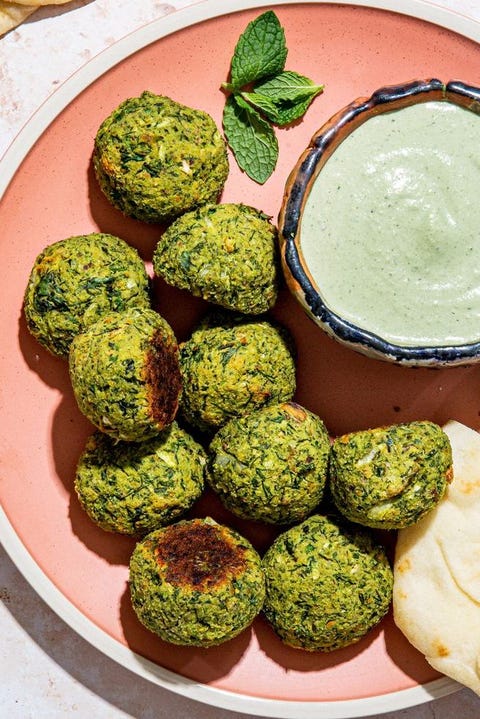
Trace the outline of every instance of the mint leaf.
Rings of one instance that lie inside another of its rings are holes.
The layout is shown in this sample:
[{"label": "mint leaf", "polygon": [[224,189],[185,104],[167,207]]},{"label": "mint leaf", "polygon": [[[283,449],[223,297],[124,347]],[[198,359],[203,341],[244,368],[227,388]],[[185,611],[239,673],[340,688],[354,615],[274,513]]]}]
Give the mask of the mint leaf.
[{"label": "mint leaf", "polygon": [[303,116],[308,108],[314,97],[308,97],[295,103],[291,103],[287,102],[276,105],[275,106],[276,111],[274,116],[269,117],[265,111],[265,113],[270,120],[280,127],[290,124]]},{"label": "mint leaf", "polygon": [[262,95],[269,97],[277,104],[285,102],[295,103],[301,100],[308,98],[312,99],[323,91],[324,85],[317,85],[310,79],[293,71],[284,71],[273,77],[261,80],[255,84],[254,90]]},{"label": "mint leaf", "polygon": [[275,122],[278,113],[276,104],[271,98],[256,92],[241,92],[241,97],[262,112],[270,121]]},{"label": "mint leaf", "polygon": [[226,101],[223,116],[223,125],[226,138],[240,168],[245,171],[248,176],[255,181],[262,184],[269,178],[275,168],[278,157],[278,143],[273,129],[269,123],[261,117],[257,111],[252,107],[239,95],[230,95]]},{"label": "mint leaf", "polygon": [[239,166],[254,180],[263,184],[275,168],[278,157],[278,144],[272,124],[282,127],[291,123],[303,116],[314,97],[323,91],[323,85],[317,85],[308,78],[295,72],[284,70],[287,53],[284,31],[275,13],[269,10],[250,22],[236,44],[230,67],[230,81],[221,84],[227,96],[223,117],[224,134]]},{"label": "mint leaf", "polygon": [[[274,77],[266,83],[256,84],[254,92],[241,92],[242,97],[252,105],[260,110],[269,121],[279,126],[284,126],[291,123],[303,116],[314,98],[323,90],[323,86],[314,85],[309,79],[299,75],[298,77],[307,82],[284,84],[283,78],[277,86],[276,81],[280,76]],[[282,73],[283,76],[287,75],[296,75],[296,73]],[[265,86],[268,94],[262,93]],[[282,87],[286,88],[282,94]],[[260,93],[257,88],[262,89]]]},{"label": "mint leaf", "polygon": [[277,17],[273,11],[267,11],[249,23],[247,27],[240,37],[235,48],[231,64],[231,82],[227,85],[227,89],[239,89],[252,82],[271,75],[276,75],[282,71],[286,62],[287,51],[284,31]]}]

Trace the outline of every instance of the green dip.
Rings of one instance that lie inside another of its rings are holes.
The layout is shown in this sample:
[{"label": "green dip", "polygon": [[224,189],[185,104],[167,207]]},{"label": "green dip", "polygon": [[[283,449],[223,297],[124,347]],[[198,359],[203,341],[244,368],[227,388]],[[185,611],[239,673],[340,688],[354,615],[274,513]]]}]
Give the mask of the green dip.
[{"label": "green dip", "polygon": [[480,122],[476,114],[451,103],[441,101],[422,103],[371,118],[348,136],[327,161],[315,182],[306,203],[301,228],[301,249],[326,305],[347,320],[398,345],[437,346],[468,343],[480,340],[480,206],[477,187],[480,176]]}]

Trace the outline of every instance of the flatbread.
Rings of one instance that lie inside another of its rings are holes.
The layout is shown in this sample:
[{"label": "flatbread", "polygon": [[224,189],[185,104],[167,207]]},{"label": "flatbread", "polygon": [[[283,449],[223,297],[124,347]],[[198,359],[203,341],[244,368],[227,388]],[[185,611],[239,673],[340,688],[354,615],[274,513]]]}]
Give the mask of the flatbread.
[{"label": "flatbread", "polygon": [[57,5],[64,4],[72,0],[37,0],[33,5],[30,0],[15,0],[15,2],[9,2],[4,0],[0,0],[0,36],[19,25],[30,15],[42,6],[49,5]]},{"label": "flatbread", "polygon": [[395,623],[411,643],[423,654],[432,667],[468,687],[480,696],[480,434],[458,422],[450,421],[444,427],[452,445],[454,478],[443,499],[434,510],[416,524],[398,532],[394,569],[393,609]]},{"label": "flatbread", "polygon": [[[65,4],[72,0],[37,0],[36,3],[36,8],[48,5],[58,5]],[[24,5],[22,6],[30,5],[29,0],[15,0],[15,4]],[[10,4],[9,2],[4,4]]]},{"label": "flatbread", "polygon": [[38,9],[38,5],[24,4],[19,4],[0,0],[0,35],[4,34],[18,25],[36,10]]}]

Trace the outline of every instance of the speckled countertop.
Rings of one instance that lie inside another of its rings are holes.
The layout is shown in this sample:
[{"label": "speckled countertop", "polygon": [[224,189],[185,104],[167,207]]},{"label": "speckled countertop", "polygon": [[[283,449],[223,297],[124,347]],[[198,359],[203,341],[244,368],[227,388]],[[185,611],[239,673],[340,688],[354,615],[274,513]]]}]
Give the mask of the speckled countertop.
[{"label": "speckled countertop", "polygon": [[[58,719],[71,716],[91,719],[152,718],[240,719],[246,715],[206,706],[168,692],[131,673],[96,650],[58,618],[30,587],[5,553],[0,548],[0,633],[0,698],[1,716],[11,719]],[[192,4],[190,0],[177,0],[167,3],[156,0],[75,0],[66,5],[45,7],[36,12],[23,24],[0,39],[0,157],[29,117],[61,83],[93,56],[125,35],[151,20]],[[467,689],[449,696],[417,707],[381,715],[387,719],[478,719],[480,715],[480,699]],[[437,0],[437,5],[445,6],[480,20],[480,0]]]}]

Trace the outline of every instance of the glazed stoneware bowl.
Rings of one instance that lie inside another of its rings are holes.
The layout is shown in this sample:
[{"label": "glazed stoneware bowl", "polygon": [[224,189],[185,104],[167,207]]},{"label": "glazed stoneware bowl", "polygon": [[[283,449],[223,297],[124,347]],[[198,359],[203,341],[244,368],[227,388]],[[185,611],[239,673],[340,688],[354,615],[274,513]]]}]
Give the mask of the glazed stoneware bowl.
[{"label": "glazed stoneware bowl", "polygon": [[[413,332],[411,338],[407,333],[398,341],[394,333],[385,332],[370,324],[368,318],[358,322],[354,313],[350,315],[332,304],[324,292],[322,271],[318,272],[318,266],[335,267],[336,244],[320,234],[325,231],[324,208],[318,200],[314,210],[315,234],[309,241],[311,246],[323,239],[316,266],[312,267],[306,245],[305,215],[314,186],[332,157],[349,136],[370,120],[386,114],[399,117],[402,111],[418,104],[434,103],[438,107],[455,106],[469,121],[480,114],[480,89],[457,81],[443,82],[437,79],[428,79],[379,89],[369,97],[359,98],[337,113],[316,132],[294,167],[288,179],[279,218],[279,233],[283,271],[290,290],[316,324],[334,339],[367,356],[409,366],[450,366],[474,363],[480,361],[480,315],[476,334],[477,314],[462,304],[457,314],[473,313],[466,334],[456,337],[450,327],[433,339],[424,340]],[[440,158],[444,148],[455,145],[469,151],[468,140],[459,132],[444,134],[437,154]],[[449,285],[457,283],[456,262],[446,254],[443,275]],[[419,274],[429,276],[432,272],[428,256],[423,249],[419,260],[425,262]],[[478,281],[470,279],[466,294],[480,295],[480,275]],[[466,253],[461,221],[458,225],[458,255]],[[384,232],[388,233],[395,222],[395,197],[390,218],[383,224]],[[429,311],[435,312],[435,300],[427,294],[421,304]],[[424,237],[409,239],[405,246],[405,254],[412,253],[412,243],[424,243]],[[348,258],[348,242],[357,242],[354,217],[351,237],[343,238]],[[465,207],[459,209],[460,219],[470,213],[467,200]],[[379,296],[378,303],[388,309],[388,299]],[[401,168],[391,182],[402,182]],[[364,263],[371,262],[372,247],[364,258]],[[435,253],[441,251],[441,239],[435,242]],[[436,276],[428,280],[435,289],[438,284]],[[458,185],[453,169],[452,186]],[[468,267],[469,260],[463,257],[461,264]],[[439,189],[448,196],[450,187]],[[355,304],[355,288],[350,301]],[[446,224],[450,217],[445,209]],[[440,214],[444,211],[440,198]],[[350,212],[348,206],[340,212]],[[392,306],[391,315],[398,311]],[[361,185],[364,180],[362,176],[358,181]],[[381,237],[377,245],[383,245]],[[472,239],[471,245],[479,245]],[[381,201],[385,206],[386,196]]]}]

